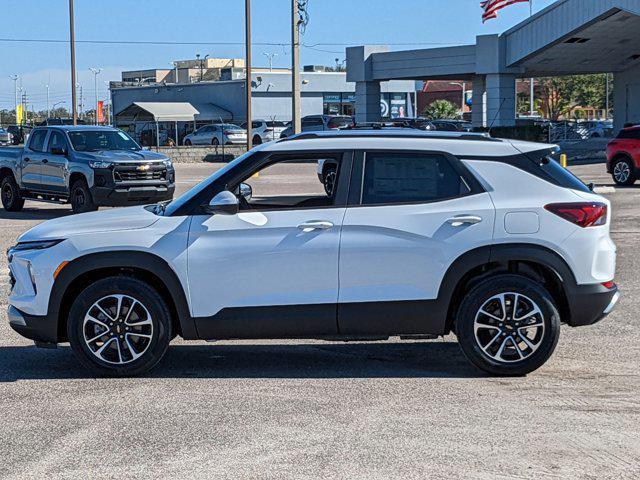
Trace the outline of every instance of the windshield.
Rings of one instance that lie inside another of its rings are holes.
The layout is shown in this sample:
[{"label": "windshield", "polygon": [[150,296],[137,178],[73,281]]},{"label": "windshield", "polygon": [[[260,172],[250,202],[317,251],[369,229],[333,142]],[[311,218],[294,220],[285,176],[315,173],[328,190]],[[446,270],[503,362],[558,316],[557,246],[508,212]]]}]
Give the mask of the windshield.
[{"label": "windshield", "polygon": [[168,204],[164,210],[164,216],[170,216],[193,198],[202,192],[212,183],[249,157],[254,154],[255,150],[252,150],[237,158],[220,169],[198,184],[193,187],[181,196]]},{"label": "windshield", "polygon": [[72,131],[68,132],[69,137],[73,146],[74,150],[81,152],[88,152],[110,150],[118,150],[137,151],[142,149],[132,138],[122,131],[102,130],[94,131]]}]

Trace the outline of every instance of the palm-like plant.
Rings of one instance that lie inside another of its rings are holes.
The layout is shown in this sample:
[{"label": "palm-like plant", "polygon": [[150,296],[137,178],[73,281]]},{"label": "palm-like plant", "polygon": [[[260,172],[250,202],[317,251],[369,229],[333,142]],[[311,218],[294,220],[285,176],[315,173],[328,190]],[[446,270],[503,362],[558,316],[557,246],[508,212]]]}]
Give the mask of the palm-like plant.
[{"label": "palm-like plant", "polygon": [[461,115],[459,107],[446,100],[436,100],[425,108],[423,112],[423,116],[430,120],[445,119],[460,119]]}]

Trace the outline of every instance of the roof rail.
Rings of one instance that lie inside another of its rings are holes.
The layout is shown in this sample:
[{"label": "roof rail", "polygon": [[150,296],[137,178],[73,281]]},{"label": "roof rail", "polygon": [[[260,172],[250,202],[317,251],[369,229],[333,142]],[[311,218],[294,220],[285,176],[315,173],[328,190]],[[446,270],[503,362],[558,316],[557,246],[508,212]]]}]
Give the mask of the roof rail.
[{"label": "roof rail", "polygon": [[[450,135],[446,135],[418,130],[404,129],[398,129],[398,131],[384,130],[379,130],[342,130],[339,132],[314,132],[302,133],[281,139],[277,142],[329,138],[333,139],[338,138],[395,138],[418,139],[449,140],[481,141],[490,142],[501,142],[502,140],[494,138],[482,133],[471,133],[463,132],[456,134],[458,132],[450,132]],[[408,134],[407,130],[413,132]]]}]

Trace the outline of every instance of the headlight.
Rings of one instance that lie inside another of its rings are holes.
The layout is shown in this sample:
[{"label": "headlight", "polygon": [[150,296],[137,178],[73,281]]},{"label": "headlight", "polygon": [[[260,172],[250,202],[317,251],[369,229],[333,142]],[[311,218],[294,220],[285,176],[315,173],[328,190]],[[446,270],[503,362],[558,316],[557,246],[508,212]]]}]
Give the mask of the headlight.
[{"label": "headlight", "polygon": [[105,169],[111,167],[112,163],[107,161],[90,161],[89,164],[91,168],[96,169]]},{"label": "headlight", "polygon": [[171,159],[167,159],[163,161],[165,165],[167,168],[171,168],[173,167],[173,163]]},{"label": "headlight", "polygon": [[34,250],[40,250],[49,248],[54,246],[65,240],[60,239],[58,240],[46,240],[40,241],[22,242],[10,248],[7,253],[10,258],[14,253],[21,251]]}]

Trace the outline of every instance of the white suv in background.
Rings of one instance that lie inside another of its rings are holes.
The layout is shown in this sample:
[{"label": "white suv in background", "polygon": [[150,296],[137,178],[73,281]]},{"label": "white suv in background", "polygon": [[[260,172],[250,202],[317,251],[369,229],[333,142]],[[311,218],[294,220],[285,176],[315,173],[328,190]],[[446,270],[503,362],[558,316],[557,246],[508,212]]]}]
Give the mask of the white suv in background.
[{"label": "white suv in background", "polygon": [[[44,222],[24,234],[8,252],[12,289],[9,299],[10,326],[42,347],[68,341],[82,363],[102,375],[133,375],[145,372],[161,360],[175,334],[191,340],[296,338],[378,341],[393,336],[421,338],[455,333],[466,356],[478,367],[494,375],[524,375],[543,365],[555,349],[562,322],[574,327],[595,324],[612,310],[620,295],[614,281],[616,249],[610,238],[611,203],[593,192],[551,158],[554,146],[493,139],[471,134],[380,131],[350,131],[331,133],[310,133],[263,145],[234,160],[172,203],[99,212]],[[334,187],[329,194],[318,179],[318,160],[332,161],[337,167]],[[263,191],[265,177],[283,182],[276,195]],[[301,179],[293,186],[288,173]]]},{"label": "white suv in background", "polygon": [[[252,133],[253,137],[252,144],[256,145],[280,139],[282,133],[288,126],[289,122],[278,121],[252,120]],[[247,130],[247,124],[246,122],[241,125],[242,129]]]},{"label": "white suv in background", "polygon": [[212,124],[201,127],[197,130],[185,136],[183,142],[185,146],[198,145],[209,145],[216,146],[221,145],[246,144],[247,140],[247,133],[244,129],[233,124]]}]

